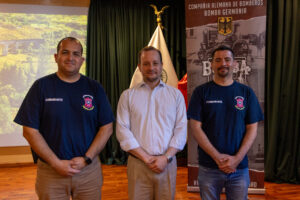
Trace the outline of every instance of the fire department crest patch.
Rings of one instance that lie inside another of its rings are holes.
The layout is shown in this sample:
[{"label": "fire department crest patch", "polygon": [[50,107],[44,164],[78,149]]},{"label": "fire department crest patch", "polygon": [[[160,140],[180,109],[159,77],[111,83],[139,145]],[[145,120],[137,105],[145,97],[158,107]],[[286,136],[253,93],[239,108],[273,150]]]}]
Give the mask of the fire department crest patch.
[{"label": "fire department crest patch", "polygon": [[240,96],[237,96],[235,97],[236,103],[235,107],[239,110],[243,110],[245,108],[244,103],[244,98]]},{"label": "fire department crest patch", "polygon": [[93,102],[93,97],[90,95],[83,95],[84,103],[84,105],[82,107],[86,110],[90,111],[94,109]]},{"label": "fire department crest patch", "polygon": [[231,33],[232,33],[232,17],[218,17],[218,33],[223,35],[227,35]]}]

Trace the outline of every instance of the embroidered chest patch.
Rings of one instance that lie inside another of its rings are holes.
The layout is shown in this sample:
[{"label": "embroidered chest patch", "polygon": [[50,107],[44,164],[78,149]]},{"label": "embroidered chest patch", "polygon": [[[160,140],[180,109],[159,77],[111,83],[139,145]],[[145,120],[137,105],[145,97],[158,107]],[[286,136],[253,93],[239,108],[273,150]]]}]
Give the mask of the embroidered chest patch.
[{"label": "embroidered chest patch", "polygon": [[235,107],[236,108],[239,110],[243,110],[245,108],[244,103],[244,98],[240,96],[236,96],[235,99],[236,102]]},{"label": "embroidered chest patch", "polygon": [[93,102],[93,97],[90,95],[83,95],[84,103],[84,105],[82,107],[86,110],[90,111],[94,109]]}]

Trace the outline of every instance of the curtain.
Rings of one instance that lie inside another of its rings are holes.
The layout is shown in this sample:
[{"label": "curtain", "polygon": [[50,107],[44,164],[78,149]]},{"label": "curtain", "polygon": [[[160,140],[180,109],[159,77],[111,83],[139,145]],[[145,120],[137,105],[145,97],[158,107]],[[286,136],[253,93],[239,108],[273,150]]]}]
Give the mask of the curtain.
[{"label": "curtain", "polygon": [[[138,51],[148,44],[157,26],[156,19],[153,9],[150,4],[156,5],[159,11],[165,5],[171,6],[163,12],[162,18],[165,29],[163,30],[166,42],[179,80],[186,72],[186,68],[185,61],[186,57],[185,44],[185,23],[184,0],[177,1],[171,0],[149,0],[145,1],[139,0],[91,0],[88,17],[87,42],[87,58],[86,62],[87,70],[87,76],[98,81],[103,85],[112,106],[113,111],[116,115],[116,109],[119,97],[124,90],[128,88],[133,74],[137,66],[137,55]],[[123,164],[126,160],[126,154],[121,150],[114,132],[100,156],[102,162],[109,164]]]},{"label": "curtain", "polygon": [[265,138],[265,179],[269,181],[300,183],[300,92],[300,53],[299,49],[300,45],[300,4],[299,0],[268,1],[267,39],[266,83],[266,106],[265,121],[266,125]]}]

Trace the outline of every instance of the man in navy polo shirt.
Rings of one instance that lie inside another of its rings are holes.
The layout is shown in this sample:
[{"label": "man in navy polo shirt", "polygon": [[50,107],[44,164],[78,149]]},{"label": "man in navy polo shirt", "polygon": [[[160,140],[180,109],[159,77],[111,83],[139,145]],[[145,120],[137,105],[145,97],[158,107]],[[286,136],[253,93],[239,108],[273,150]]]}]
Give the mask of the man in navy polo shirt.
[{"label": "man in navy polo shirt", "polygon": [[112,133],[112,125],[114,118],[111,108],[105,93],[102,87],[99,83],[84,76],[79,73],[80,68],[85,59],[82,57],[83,49],[81,44],[76,38],[68,37],[63,39],[58,43],[57,50],[57,54],[54,55],[58,68],[57,72],[39,79],[33,84],[25,98],[14,121],[23,126],[23,134],[38,157],[36,185],[36,191],[39,199],[79,199],[101,199],[102,173],[100,162],[98,156]]},{"label": "man in navy polo shirt", "polygon": [[220,199],[220,194],[224,186],[225,188],[227,199],[233,200],[247,200],[249,181],[248,164],[247,153],[256,138],[257,132],[258,122],[263,120],[263,115],[257,99],[252,89],[233,80],[233,67],[235,63],[233,50],[225,46],[221,46],[213,51],[211,66],[214,73],[213,81],[209,82],[197,87],[194,91],[190,100],[188,111],[189,127],[191,132],[199,145],[198,149],[199,171],[198,179],[200,190],[200,195],[202,200],[215,200]]}]

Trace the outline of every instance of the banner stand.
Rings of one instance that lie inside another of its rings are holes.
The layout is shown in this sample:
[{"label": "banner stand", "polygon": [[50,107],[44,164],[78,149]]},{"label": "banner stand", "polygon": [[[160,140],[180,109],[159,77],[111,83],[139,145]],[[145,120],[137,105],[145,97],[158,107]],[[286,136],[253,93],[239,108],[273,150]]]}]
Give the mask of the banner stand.
[{"label": "banner stand", "polygon": [[[221,1],[209,0],[185,0],[186,30],[187,86],[187,95],[189,100],[194,89],[198,86],[212,80],[213,74],[211,67],[211,53],[217,46],[224,45],[230,47],[234,52],[237,63],[234,67],[233,72],[233,79],[237,82],[247,85],[253,89],[264,112],[265,96],[265,76],[266,22],[267,0],[244,1],[240,0],[225,0]],[[248,152],[250,183],[249,190],[249,194],[265,194],[264,181],[264,121],[258,123],[258,134],[251,148]],[[193,192],[199,192],[198,183],[198,164],[197,143],[189,132],[188,134],[188,191]]]}]

